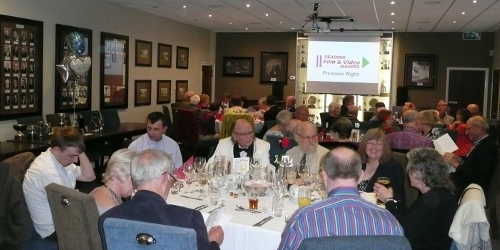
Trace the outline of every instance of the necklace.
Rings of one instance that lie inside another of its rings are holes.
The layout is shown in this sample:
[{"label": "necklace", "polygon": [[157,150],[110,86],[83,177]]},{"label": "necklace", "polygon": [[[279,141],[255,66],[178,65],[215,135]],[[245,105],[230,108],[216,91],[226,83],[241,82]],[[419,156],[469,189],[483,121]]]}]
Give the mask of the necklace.
[{"label": "necklace", "polygon": [[119,204],[121,204],[122,203],[122,199],[119,197],[117,195],[114,191],[105,184],[104,183],[104,187],[111,193],[114,198],[118,203]]}]

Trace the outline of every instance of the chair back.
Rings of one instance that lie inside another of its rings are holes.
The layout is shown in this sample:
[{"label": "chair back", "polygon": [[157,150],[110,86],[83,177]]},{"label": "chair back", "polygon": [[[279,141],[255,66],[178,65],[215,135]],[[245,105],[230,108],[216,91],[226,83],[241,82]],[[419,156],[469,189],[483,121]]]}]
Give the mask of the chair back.
[{"label": "chair back", "polygon": [[269,154],[271,163],[274,163],[275,160],[277,155],[286,153],[288,150],[296,146],[297,146],[297,142],[293,139],[289,138],[289,143],[288,147],[282,149],[279,141],[284,137],[273,135],[268,135],[267,138],[268,143],[269,141],[270,147]]},{"label": "chair back", "polygon": [[358,250],[376,250],[380,249],[389,250],[411,250],[411,246],[408,240],[403,236],[375,235],[371,236],[335,236],[312,238],[308,238],[303,240],[298,249],[299,250],[316,250],[320,249],[339,250],[349,249]]},{"label": "chair back", "polygon": [[100,236],[98,230],[98,224],[99,214],[96,203],[93,197],[87,194],[78,191],[55,183],[51,183],[45,187],[53,219],[54,225],[58,238],[59,250],[73,249],[88,250],[101,250],[102,248]]},{"label": "chair back", "polygon": [[105,128],[112,127],[116,127],[120,125],[120,117],[119,117],[117,109],[102,109],[104,110],[100,110],[101,116],[104,122],[104,126]]},{"label": "chair back", "polygon": [[[326,124],[328,120],[329,114],[328,112],[321,112],[320,115],[321,124],[321,128],[326,128]],[[331,124],[328,125],[331,126]]]},{"label": "chair back", "polygon": [[180,109],[180,118],[179,125],[178,130],[179,128],[178,135],[179,133],[180,142],[181,142],[187,145],[192,148],[195,148],[198,141],[198,126],[195,115],[193,110],[184,109]]},{"label": "chair back", "polygon": [[231,127],[234,122],[239,119],[246,119],[251,125],[253,129],[254,127],[254,120],[252,114],[248,113],[232,113],[228,114],[225,114],[221,125],[220,138],[221,139],[231,136]]},{"label": "chair back", "polygon": [[167,105],[162,105],[162,108],[166,122],[167,130],[165,134],[166,136],[171,137],[173,131],[174,133],[175,131],[173,129],[171,116],[170,113],[169,109]]},{"label": "chair back", "polygon": [[[51,127],[60,127],[61,125],[61,119],[59,115],[57,114],[48,114],[47,113],[46,118],[47,123],[50,123]],[[67,112],[64,121],[66,126],[71,126],[71,120],[69,112],[68,114]]]},{"label": "chair back", "polygon": [[409,178],[408,174],[406,173],[406,169],[408,162],[408,160],[406,156],[406,153],[394,152],[393,151],[393,156],[395,160],[396,160],[400,163],[403,168],[404,176],[404,185],[406,200],[406,204],[407,208],[411,207],[411,206],[418,197],[419,196],[419,192],[416,188],[412,187]]},{"label": "chair back", "polygon": [[179,135],[178,135],[181,119],[181,108],[176,108],[172,107],[172,129],[168,128],[167,131],[170,130],[171,130],[171,138],[176,141],[178,141],[181,139]]},{"label": "chair back", "polygon": [[158,224],[114,218],[108,218],[104,221],[103,226],[107,248],[110,250],[135,249],[145,249],[154,250],[158,249],[181,250],[197,250],[197,245],[196,234],[194,229],[183,228]]}]

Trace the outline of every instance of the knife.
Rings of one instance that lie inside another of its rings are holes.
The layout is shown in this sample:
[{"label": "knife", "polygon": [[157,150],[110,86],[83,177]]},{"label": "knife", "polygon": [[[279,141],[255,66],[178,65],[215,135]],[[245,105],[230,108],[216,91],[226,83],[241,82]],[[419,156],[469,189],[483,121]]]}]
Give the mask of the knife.
[{"label": "knife", "polygon": [[199,198],[191,197],[183,195],[179,195],[182,197],[186,198],[193,199],[201,201],[203,201],[203,199]]},{"label": "knife", "polygon": [[198,210],[198,211],[208,207],[208,205],[204,204],[205,205],[201,205],[199,206],[194,208],[194,210]]},{"label": "knife", "polygon": [[273,219],[273,216],[269,216],[265,218],[258,222],[253,225],[255,227],[259,227],[261,226],[270,220]]}]

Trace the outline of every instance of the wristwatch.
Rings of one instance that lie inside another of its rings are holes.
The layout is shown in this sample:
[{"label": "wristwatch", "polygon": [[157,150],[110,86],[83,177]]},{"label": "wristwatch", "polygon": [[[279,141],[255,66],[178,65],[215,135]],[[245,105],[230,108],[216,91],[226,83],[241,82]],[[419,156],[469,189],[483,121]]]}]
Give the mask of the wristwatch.
[{"label": "wristwatch", "polygon": [[386,198],[384,204],[390,201],[395,202],[393,203],[397,204],[397,200],[393,200],[395,199],[392,197],[388,197],[390,198]]}]

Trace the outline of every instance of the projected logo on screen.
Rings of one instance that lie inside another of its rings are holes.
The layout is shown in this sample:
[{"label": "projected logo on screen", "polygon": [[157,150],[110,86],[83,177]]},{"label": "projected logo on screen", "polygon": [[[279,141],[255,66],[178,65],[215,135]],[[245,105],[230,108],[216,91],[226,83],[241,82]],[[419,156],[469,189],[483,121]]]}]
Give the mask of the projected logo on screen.
[{"label": "projected logo on screen", "polygon": [[323,64],[335,64],[340,65],[340,68],[360,68],[360,63],[362,68],[363,68],[369,64],[369,62],[364,56],[361,61],[350,60],[346,60],[345,56],[331,55],[317,55],[316,58],[316,67],[322,67]]}]

